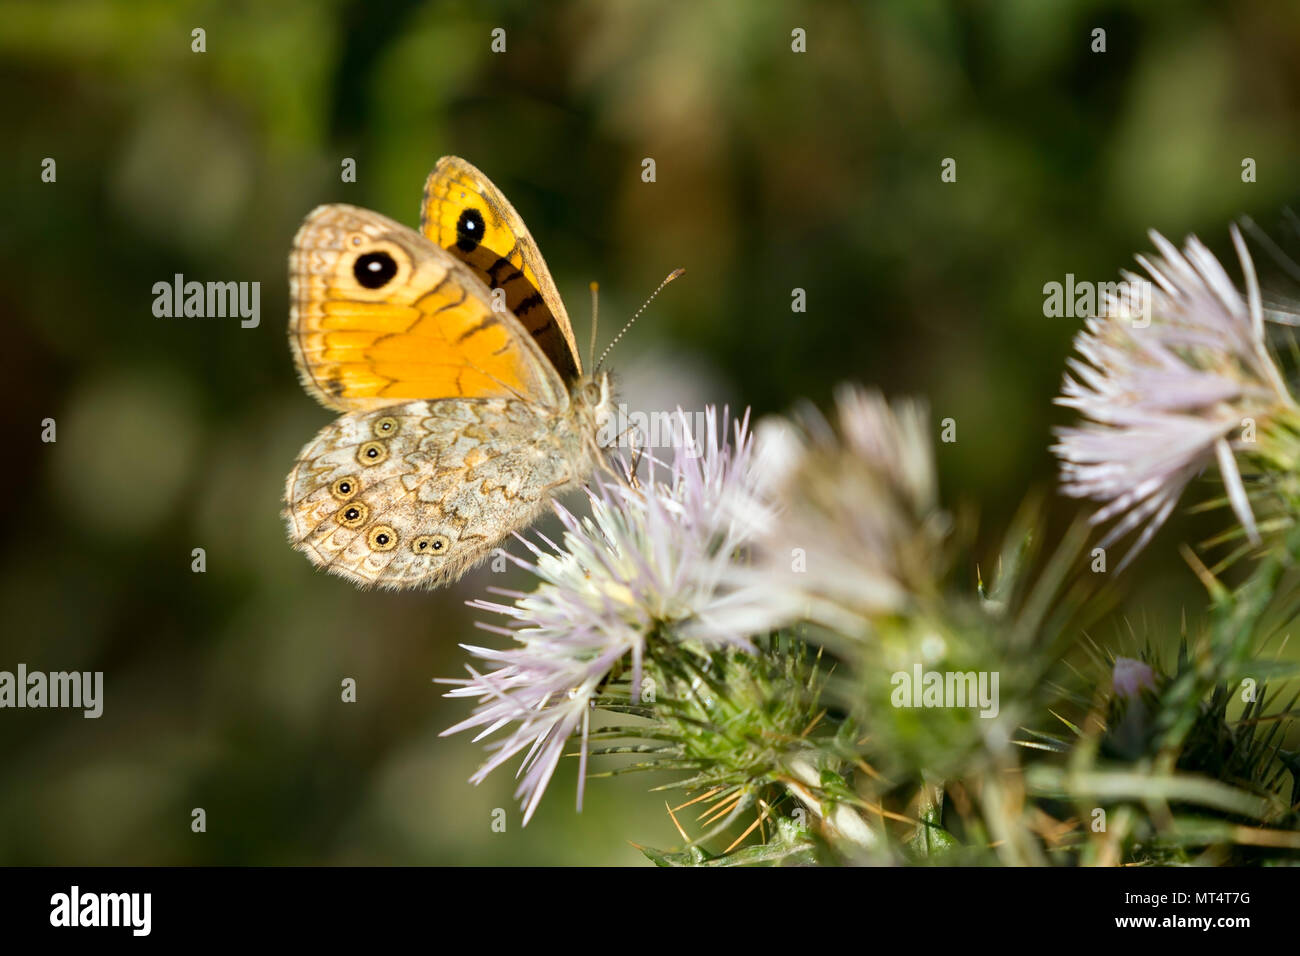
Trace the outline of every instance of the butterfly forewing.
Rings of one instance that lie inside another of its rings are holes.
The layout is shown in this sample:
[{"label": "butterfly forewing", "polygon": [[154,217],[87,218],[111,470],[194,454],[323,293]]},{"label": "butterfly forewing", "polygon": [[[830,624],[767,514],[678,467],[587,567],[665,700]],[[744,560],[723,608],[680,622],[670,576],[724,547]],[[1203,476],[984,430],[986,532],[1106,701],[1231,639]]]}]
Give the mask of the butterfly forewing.
[{"label": "butterfly forewing", "polygon": [[421,233],[465,263],[489,289],[502,289],[506,306],[533,337],[563,379],[570,382],[580,374],[581,367],[571,323],[543,257],[519,214],[494,184],[474,166],[456,157],[442,157],[426,181],[421,217]]},{"label": "butterfly forewing", "polygon": [[509,314],[493,310],[489,292],[464,264],[416,232],[374,212],[345,205],[321,206],[310,214],[296,236],[290,262],[291,298],[290,339],[304,386],[327,406],[340,410],[372,408],[408,399],[447,397],[517,397],[560,408],[568,401],[565,385],[525,331]]}]

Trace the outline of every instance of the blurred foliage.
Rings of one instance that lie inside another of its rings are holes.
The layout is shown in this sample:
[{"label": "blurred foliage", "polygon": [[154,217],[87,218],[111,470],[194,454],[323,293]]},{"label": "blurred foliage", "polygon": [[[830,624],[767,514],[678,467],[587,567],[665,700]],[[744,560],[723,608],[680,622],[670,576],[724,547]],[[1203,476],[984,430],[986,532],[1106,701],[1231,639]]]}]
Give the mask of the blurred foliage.
[{"label": "blurred foliage", "polygon": [[[554,797],[522,832],[506,774],[470,788],[478,747],[435,735],[462,714],[428,679],[459,673],[474,620],[462,601],[495,583],[486,571],[435,594],[363,593],[317,573],[285,544],[278,503],[289,462],[327,417],[298,387],[284,338],[287,245],[304,213],[320,202],[352,202],[414,224],[423,178],[439,154],[459,153],[492,176],[528,220],[586,341],[586,282],[600,280],[606,334],[674,267],[687,269],[613,355],[629,381],[689,377],[689,403],[724,401],[771,413],[851,379],[929,396],[936,418],[957,418],[958,442],[938,446],[946,499],[980,503],[982,529],[1005,526],[1028,487],[1050,485],[1049,428],[1066,417],[1051,405],[1076,321],[1042,317],[1042,285],[1066,275],[1111,280],[1155,227],[1175,238],[1196,231],[1228,262],[1227,222],[1246,212],[1268,229],[1300,192],[1300,8],[1270,1],[1145,3],[1140,0],[616,3],[216,2],[0,2],[0,76],[6,92],[5,213],[0,218],[0,305],[7,319],[0,361],[8,458],[0,477],[7,518],[0,560],[1,668],[105,670],[105,716],[93,722],[67,711],[0,711],[0,861],[8,863],[629,863],[642,859],[625,835],[669,845],[675,830],[642,780],[593,781],[582,815]],[[1206,516],[1172,522],[1126,583],[1141,614],[1201,613],[1206,600],[1172,545],[1221,526]],[[174,276],[261,282],[261,322],[154,318],[152,285]],[[358,680],[358,703],[339,705],[342,678]],[[208,833],[190,833],[190,808],[207,810]],[[43,418],[58,420],[57,444],[38,441]],[[958,182],[940,183],[942,158],[957,158]],[[357,159],[358,182],[339,182],[342,158]],[[1242,157],[1258,161],[1258,183],[1241,183]],[[790,313],[792,288],[807,289],[808,312]],[[807,54],[791,53],[791,28],[807,30]],[[192,548],[207,549],[207,573],[190,572]],[[494,27],[507,30],[507,53],[489,51]],[[494,807],[507,808],[507,833],[490,831]],[[57,160],[57,183],[40,182],[43,158]],[[1107,30],[1107,53],[1089,52],[1095,27]],[[658,182],[640,181],[645,156],[656,158]],[[1058,500],[1054,520],[1064,529],[1076,508]],[[207,53],[190,52],[193,28],[206,30]]]}]

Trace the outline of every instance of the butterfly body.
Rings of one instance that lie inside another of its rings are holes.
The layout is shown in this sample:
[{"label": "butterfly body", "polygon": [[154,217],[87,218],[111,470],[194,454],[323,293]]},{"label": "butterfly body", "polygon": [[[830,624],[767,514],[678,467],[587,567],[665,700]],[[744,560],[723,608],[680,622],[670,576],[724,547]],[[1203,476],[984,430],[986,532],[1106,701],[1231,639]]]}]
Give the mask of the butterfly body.
[{"label": "butterfly body", "polygon": [[487,178],[460,159],[441,160],[426,185],[422,233],[369,211],[346,205],[321,206],[308,216],[295,239],[290,259],[291,302],[290,340],[302,383],[320,402],[343,413],[305,446],[286,481],[286,518],[291,543],[319,566],[362,585],[401,588],[447,584],[493,553],[506,536],[530,524],[553,496],[583,483],[603,459],[599,437],[613,409],[608,378],[583,375],[569,321],[547,269],[521,220]]}]

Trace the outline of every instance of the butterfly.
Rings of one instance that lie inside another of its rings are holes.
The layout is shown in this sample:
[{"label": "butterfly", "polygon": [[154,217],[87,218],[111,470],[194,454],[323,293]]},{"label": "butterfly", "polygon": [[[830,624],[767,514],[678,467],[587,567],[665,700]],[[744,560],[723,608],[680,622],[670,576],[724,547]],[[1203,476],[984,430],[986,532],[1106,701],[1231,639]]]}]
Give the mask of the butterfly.
[{"label": "butterfly", "polygon": [[322,405],[342,413],[304,447],[287,478],[285,515],[290,542],[316,565],[361,585],[393,588],[434,587],[454,581],[494,552],[506,536],[529,525],[555,495],[584,483],[604,460],[600,435],[614,412],[608,374],[584,374],[569,317],[540,251],[516,210],[486,176],[462,158],[443,157],[426,180],[418,232],[369,210],[341,204],[319,206],[309,214],[296,234],[289,259],[290,301],[289,339],[302,384]]}]

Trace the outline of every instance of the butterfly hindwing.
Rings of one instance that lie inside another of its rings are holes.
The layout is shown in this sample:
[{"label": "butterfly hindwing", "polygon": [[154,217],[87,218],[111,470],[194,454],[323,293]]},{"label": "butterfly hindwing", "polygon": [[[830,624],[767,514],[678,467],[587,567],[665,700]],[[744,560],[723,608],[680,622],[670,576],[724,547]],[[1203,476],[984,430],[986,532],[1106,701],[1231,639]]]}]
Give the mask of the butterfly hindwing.
[{"label": "butterfly hindwing", "polygon": [[340,410],[370,409],[405,400],[448,397],[514,397],[557,408],[567,404],[566,386],[529,334],[509,312],[494,311],[489,290],[465,264],[418,233],[377,213],[346,205],[328,205],[313,210],[297,233],[290,258],[291,343],[304,387],[326,406]]},{"label": "butterfly hindwing", "polygon": [[508,399],[442,399],[347,413],[323,428],[303,450],[286,483],[287,519],[290,541],[315,564],[360,584],[398,588],[438,585],[454,579],[490,555],[510,532],[522,529],[536,517],[549,496],[582,479],[591,466],[585,459],[582,440],[567,427],[555,428],[553,416],[539,406]]},{"label": "butterfly hindwing", "polygon": [[421,214],[421,231],[427,238],[464,262],[489,289],[503,289],[506,305],[535,340],[565,382],[572,381],[582,373],[571,322],[544,259],[521,217],[496,186],[476,167],[457,157],[442,157],[426,182]]}]

